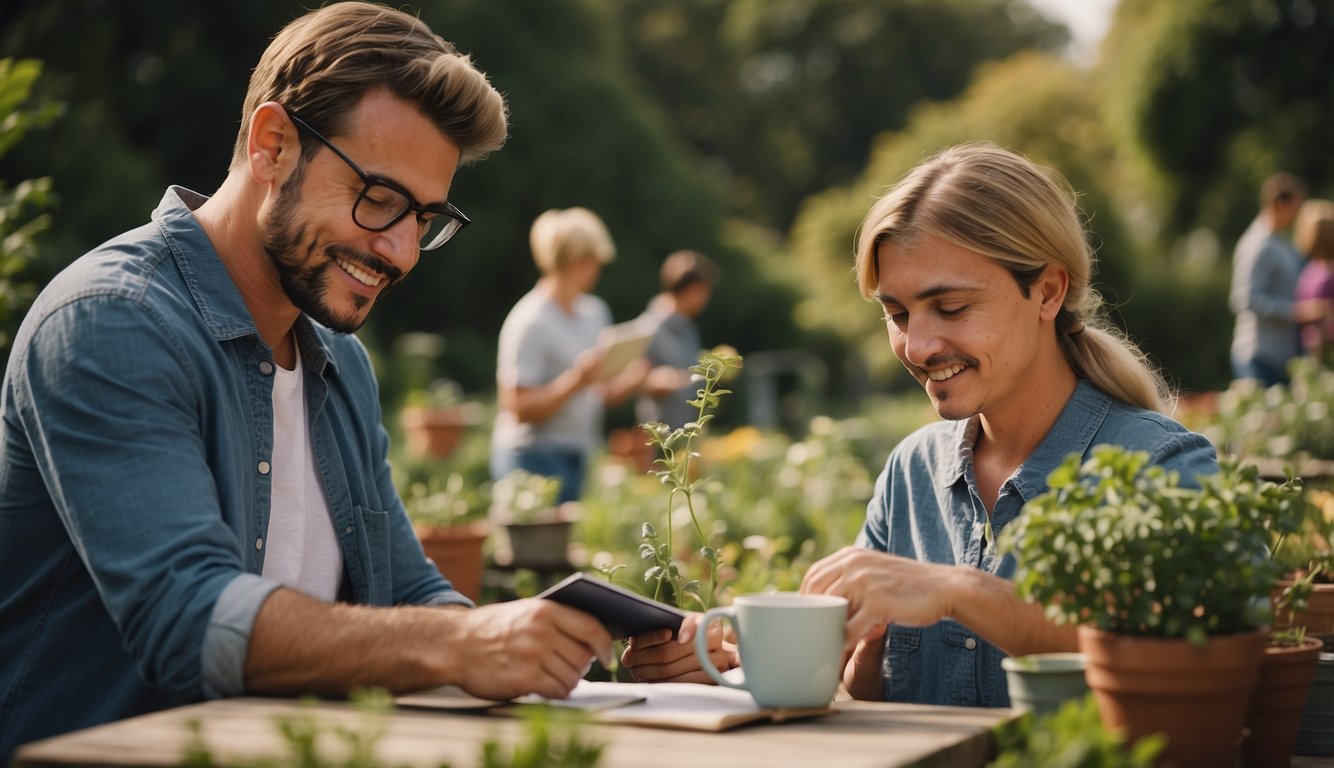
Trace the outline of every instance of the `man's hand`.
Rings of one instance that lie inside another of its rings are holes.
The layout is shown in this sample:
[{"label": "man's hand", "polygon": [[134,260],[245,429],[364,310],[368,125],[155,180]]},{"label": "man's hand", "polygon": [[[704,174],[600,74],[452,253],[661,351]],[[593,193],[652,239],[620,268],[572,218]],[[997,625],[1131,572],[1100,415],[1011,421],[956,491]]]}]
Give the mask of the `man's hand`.
[{"label": "man's hand", "polygon": [[494,604],[459,613],[457,633],[448,641],[457,644],[451,653],[459,686],[472,695],[488,699],[506,699],[530,693],[552,698],[565,698],[589,670],[593,657],[609,666],[612,654],[612,638],[597,620],[585,613],[552,601],[535,598]]},{"label": "man's hand", "polygon": [[953,583],[953,567],[925,563],[859,547],[846,547],[810,566],[799,590],[804,593],[827,594],[845,597],[849,603],[847,626],[845,636],[845,651],[852,651],[861,640],[879,640],[890,623],[907,626],[926,626],[951,616],[953,611],[948,592]]},{"label": "man's hand", "polygon": [[[638,682],[675,682],[714,683],[713,679],[702,669],[695,653],[693,640],[702,614],[690,614],[684,620],[674,640],[669,629],[656,630],[632,637],[621,657],[622,662]],[[724,642],[721,622],[713,622],[708,631],[708,644],[710,659],[718,671],[726,671],[740,664],[734,646]]]}]

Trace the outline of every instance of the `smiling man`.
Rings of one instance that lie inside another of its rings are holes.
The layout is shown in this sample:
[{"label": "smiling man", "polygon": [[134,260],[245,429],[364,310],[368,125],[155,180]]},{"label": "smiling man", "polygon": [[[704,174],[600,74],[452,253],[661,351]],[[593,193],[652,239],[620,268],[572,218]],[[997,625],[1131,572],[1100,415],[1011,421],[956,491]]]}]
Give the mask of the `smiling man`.
[{"label": "smiling man", "polygon": [[1040,606],[1020,602],[1010,582],[1016,563],[994,550],[995,535],[1017,516],[1025,501],[1047,490],[1047,475],[1071,452],[1087,457],[1097,444],[1115,444],[1150,452],[1153,461],[1179,473],[1187,485],[1218,467],[1209,441],[1162,415],[1168,388],[1140,353],[1101,317],[1099,297],[1088,287],[1094,261],[1071,193],[1061,177],[992,144],[949,148],[915,168],[874,205],[861,227],[856,271],[862,294],[882,305],[893,352],[927,392],[943,421],[923,427],[895,447],[876,486],[859,542],[814,564],[803,580],[802,591],[843,595],[849,599],[848,650],[843,682],[857,698],[971,706],[1008,706],[1009,698],[1000,660],[1007,655],[1075,649],[1075,629],[1047,622]]},{"label": "smiling man", "polygon": [[295,20],[272,41],[252,75],[228,176],[211,198],[172,186],[146,226],[124,234],[76,261],[42,291],[18,333],[3,383],[0,494],[0,765],[25,741],[203,698],[255,693],[341,694],[358,685],[410,690],[452,683],[482,698],[568,694],[596,655],[607,661],[612,641],[597,620],[549,601],[529,600],[459,611],[470,605],[422,554],[391,480],[374,376],[366,352],[352,335],[384,293],[469,221],[448,199],[455,171],[500,147],[507,132],[504,100],[473,65],[411,14],[351,1],[332,5]]}]

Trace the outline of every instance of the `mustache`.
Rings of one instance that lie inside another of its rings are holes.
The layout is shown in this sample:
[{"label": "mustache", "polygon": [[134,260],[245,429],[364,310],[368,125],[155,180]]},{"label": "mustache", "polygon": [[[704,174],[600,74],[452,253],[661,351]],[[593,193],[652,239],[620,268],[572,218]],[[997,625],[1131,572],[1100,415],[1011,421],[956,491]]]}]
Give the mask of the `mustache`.
[{"label": "mustache", "polygon": [[937,369],[957,365],[973,367],[978,364],[976,359],[970,357],[950,354],[938,354],[931,356],[920,365],[908,363],[912,369],[923,372],[930,369]]},{"label": "mustache", "polygon": [[404,277],[403,271],[373,254],[342,244],[331,244],[325,247],[327,254],[332,258],[348,261],[370,272],[384,275],[388,281],[389,286],[398,282]]}]

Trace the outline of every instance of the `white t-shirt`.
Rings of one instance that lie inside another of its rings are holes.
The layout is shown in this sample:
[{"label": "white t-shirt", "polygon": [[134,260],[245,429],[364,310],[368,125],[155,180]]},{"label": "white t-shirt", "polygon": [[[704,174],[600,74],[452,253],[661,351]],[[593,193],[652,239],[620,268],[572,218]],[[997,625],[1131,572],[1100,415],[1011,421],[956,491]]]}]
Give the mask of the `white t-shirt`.
[{"label": "white t-shirt", "polygon": [[316,470],[308,433],[301,358],[298,351],[295,370],[290,371],[275,365],[273,393],[274,429],[274,449],[271,463],[272,496],[262,575],[318,599],[333,602],[338,592],[342,570],[342,558],[329,506]]},{"label": "white t-shirt", "polygon": [[[502,325],[498,344],[497,381],[499,386],[541,387],[571,367],[580,353],[596,345],[600,331],[610,325],[611,314],[604,300],[589,294],[582,294],[574,302],[572,312],[567,313],[543,292],[531,291],[517,302]],[[602,399],[594,387],[585,387],[571,397],[560,410],[543,423],[519,423],[511,411],[501,410],[494,424],[493,447],[505,449],[524,447],[564,447],[589,452],[599,444],[603,415]]]}]

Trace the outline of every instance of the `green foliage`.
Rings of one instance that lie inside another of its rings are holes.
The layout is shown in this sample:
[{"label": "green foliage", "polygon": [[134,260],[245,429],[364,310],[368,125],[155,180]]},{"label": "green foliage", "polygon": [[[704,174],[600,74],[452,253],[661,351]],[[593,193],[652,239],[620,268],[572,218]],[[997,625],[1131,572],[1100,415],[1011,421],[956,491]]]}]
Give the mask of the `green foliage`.
[{"label": "green foliage", "polygon": [[[718,550],[712,546],[701,525],[695,502],[695,491],[701,480],[695,475],[692,462],[707,424],[713,420],[723,397],[732,392],[720,385],[742,366],[742,359],[734,350],[721,348],[702,353],[690,371],[699,385],[695,398],[687,403],[698,410],[698,418],[674,429],[660,422],[642,425],[651,443],[661,455],[654,462],[663,468],[652,473],[668,489],[665,536],[660,542],[657,530],[650,522],[644,522],[641,529],[640,559],[653,562],[645,574],[645,579],[654,582],[654,599],[673,599],[679,605],[688,594],[704,611],[713,606],[718,582],[718,572],[723,563]],[[674,527],[672,518],[678,498],[682,501],[700,545],[697,553],[708,566],[708,585],[696,580],[685,580],[673,557],[672,536]]]},{"label": "green foliage", "polygon": [[486,519],[488,509],[486,496],[482,487],[467,482],[462,473],[450,473],[441,483],[440,476],[434,476],[426,480],[411,483],[401,498],[410,518],[414,523],[429,527],[446,527],[474,520]]},{"label": "green foliage", "polygon": [[540,522],[552,519],[555,515],[556,501],[559,496],[561,485],[559,478],[535,474],[521,469],[516,469],[494,482],[491,488],[491,501],[490,516],[498,522],[509,524],[519,524]]},{"label": "green foliage", "polygon": [[637,1],[616,3],[632,67],[646,80],[673,117],[681,134],[714,162],[708,169],[725,178],[732,211],[767,226],[786,226],[804,198],[831,185],[846,182],[860,170],[877,133],[902,127],[916,104],[950,98],[964,89],[978,65],[1030,46],[1055,51],[1069,39],[1064,30],[1022,5],[996,0],[881,0],[877,2],[848,2],[844,0],[690,0],[686,2]]},{"label": "green foliage", "polygon": [[1220,231],[1228,241],[1236,237],[1255,213],[1258,186],[1266,174],[1279,170],[1297,171],[1317,190],[1334,183],[1334,158],[1310,148],[1323,145],[1334,132],[1334,84],[1329,75],[1334,53],[1334,5],[1324,3],[1235,2],[1231,0],[1182,0],[1166,3],[1149,0],[1123,0],[1106,49],[1109,115],[1118,132],[1142,155],[1161,193],[1154,201],[1168,232],[1185,233],[1200,225]]},{"label": "green foliage", "polygon": [[1298,463],[1308,458],[1334,460],[1334,371],[1313,358],[1301,357],[1289,362],[1290,384],[1263,388],[1250,379],[1234,381],[1218,400],[1219,412],[1215,422],[1204,427],[1204,431],[1221,451],[1248,457],[1265,457]]},{"label": "green foliage", "polygon": [[1084,623],[1109,632],[1203,642],[1208,635],[1242,632],[1266,623],[1269,593],[1283,573],[1280,565],[1268,555],[1277,537],[1295,530],[1301,518],[1300,484],[1292,481],[1280,485],[1260,480],[1256,468],[1225,460],[1218,475],[1199,478],[1199,489],[1180,487],[1178,475],[1149,464],[1149,454],[1100,445],[1086,463],[1074,454],[1049,476],[1049,491],[1027,503],[1022,514],[1000,534],[1001,551],[1013,553],[1019,563],[1015,578],[1018,594],[1045,606],[1048,617],[1062,623]]},{"label": "green foliage", "polygon": [[[228,760],[226,764],[240,768],[391,768],[376,756],[376,748],[386,733],[385,715],[393,709],[392,695],[381,689],[354,691],[350,699],[362,717],[356,727],[322,721],[312,714],[275,718],[275,725],[287,750],[286,756],[240,761]],[[580,712],[557,711],[554,707],[523,707],[524,733],[522,739],[511,747],[492,737],[483,743],[477,764],[484,768],[593,768],[600,760],[605,745],[585,737],[581,731],[586,719]],[[202,722],[193,719],[187,723],[190,735],[182,765],[188,768],[209,768],[218,764],[204,740]],[[318,700],[311,697],[302,700],[303,706],[314,707]],[[330,734],[339,746],[331,751],[327,745]],[[438,768],[449,768],[450,763],[440,763]]]},{"label": "green foliage", "polygon": [[[734,595],[775,590],[796,590],[810,563],[853,542],[864,521],[876,471],[893,445],[914,429],[937,418],[924,394],[919,389],[906,396],[868,402],[859,417],[839,420],[821,416],[811,420],[801,439],[747,426],[725,432],[712,430],[698,445],[696,461],[702,481],[695,488],[696,510],[709,545],[719,553],[717,603],[728,603]],[[575,536],[589,554],[591,566],[606,573],[613,570],[619,584],[651,595],[655,582],[644,582],[643,573],[652,563],[627,550],[629,542],[640,541],[641,520],[661,520],[662,485],[653,477],[610,462],[594,467]],[[696,533],[687,514],[677,514],[673,520],[673,559],[685,580],[707,581],[709,564],[697,555]],[[654,527],[660,539],[665,535],[660,523]]]},{"label": "green foliage", "polygon": [[1102,725],[1096,701],[1091,694],[1082,699],[1066,702],[1058,711],[1039,717],[1030,712],[996,727],[993,732],[998,753],[997,758],[988,764],[988,768],[1151,768],[1166,745],[1162,733],[1141,739],[1127,747],[1121,734]]},{"label": "green foliage", "polygon": [[[22,277],[36,254],[36,237],[51,226],[50,213],[43,212],[54,203],[52,179],[47,176],[20,181],[11,188],[5,179],[0,178],[0,361],[6,360],[15,330],[35,293],[33,284]],[[43,126],[53,121],[63,110],[62,104],[32,99],[32,90],[42,72],[42,63],[32,59],[17,60],[5,58],[0,60],[0,157],[13,150],[29,130]]]}]

